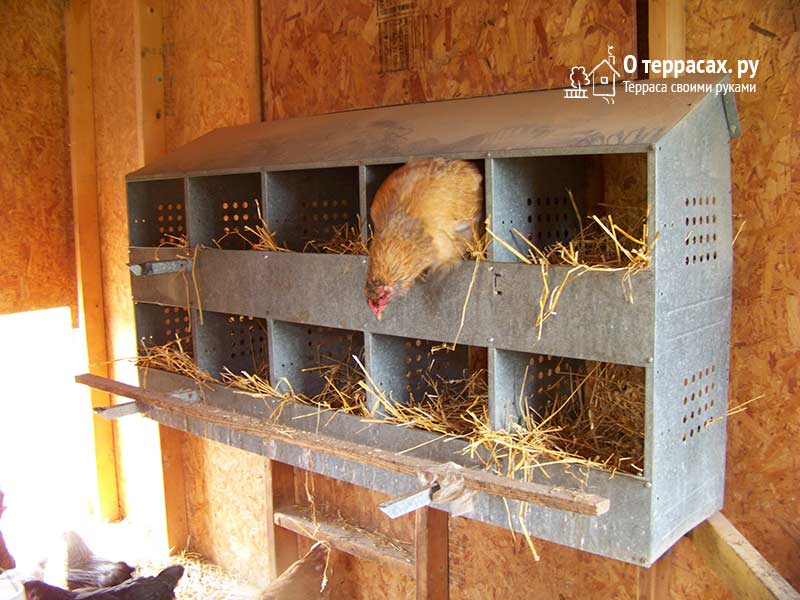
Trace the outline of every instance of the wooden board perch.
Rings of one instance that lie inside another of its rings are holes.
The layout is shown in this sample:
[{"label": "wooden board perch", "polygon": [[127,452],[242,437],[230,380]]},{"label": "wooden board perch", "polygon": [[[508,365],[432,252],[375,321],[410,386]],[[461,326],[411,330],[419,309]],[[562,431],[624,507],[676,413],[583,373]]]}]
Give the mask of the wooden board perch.
[{"label": "wooden board perch", "polygon": [[328,543],[336,549],[354,556],[378,562],[394,569],[414,575],[413,550],[401,542],[391,543],[377,535],[359,528],[349,527],[345,524],[319,517],[312,518],[309,513],[294,507],[284,507],[274,513],[275,524],[304,536]]}]

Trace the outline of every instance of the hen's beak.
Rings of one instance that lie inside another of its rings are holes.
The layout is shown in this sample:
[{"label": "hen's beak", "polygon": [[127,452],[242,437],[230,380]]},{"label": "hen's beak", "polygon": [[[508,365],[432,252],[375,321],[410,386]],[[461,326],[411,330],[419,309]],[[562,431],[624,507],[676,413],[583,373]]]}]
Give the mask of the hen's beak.
[{"label": "hen's beak", "polygon": [[381,321],[382,317],[382,313],[380,312],[376,312],[375,314],[377,321]]}]

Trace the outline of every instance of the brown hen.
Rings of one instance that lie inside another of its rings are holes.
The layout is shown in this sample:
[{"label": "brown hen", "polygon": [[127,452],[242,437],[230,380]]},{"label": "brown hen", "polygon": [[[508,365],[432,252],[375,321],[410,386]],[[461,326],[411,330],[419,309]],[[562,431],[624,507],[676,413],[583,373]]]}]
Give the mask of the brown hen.
[{"label": "brown hen", "polygon": [[371,208],[371,216],[374,234],[369,250],[369,264],[365,289],[367,302],[378,320],[389,303],[395,298],[404,295],[424,273],[450,268],[462,258],[482,219],[483,196],[481,174],[473,164],[467,161],[437,158],[411,161],[389,175],[377,192]]},{"label": "brown hen", "polygon": [[323,589],[323,582],[329,549],[326,545],[318,542],[312,546],[305,556],[295,562],[289,567],[258,596],[258,600],[322,600],[329,597],[329,588]]}]

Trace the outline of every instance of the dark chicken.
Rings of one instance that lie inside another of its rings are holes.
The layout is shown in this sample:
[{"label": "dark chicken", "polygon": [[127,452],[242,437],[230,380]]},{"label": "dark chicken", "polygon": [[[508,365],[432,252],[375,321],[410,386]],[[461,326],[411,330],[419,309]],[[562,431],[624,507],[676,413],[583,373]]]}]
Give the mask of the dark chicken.
[{"label": "dark chicken", "polygon": [[104,560],[95,556],[80,536],[76,532],[70,531],[64,534],[66,547],[66,555],[67,587],[71,590],[79,588],[98,588],[115,586],[131,578],[134,568],[124,562]]},{"label": "dark chicken", "polygon": [[369,250],[369,264],[365,289],[366,301],[379,321],[389,302],[406,293],[420,277],[429,272],[448,269],[462,259],[481,222],[483,201],[482,177],[478,169],[469,161],[437,158],[411,161],[389,175],[377,192],[371,208],[371,216],[374,234]]},{"label": "dark chicken", "polygon": [[174,598],[174,590],[184,571],[183,567],[179,565],[173,565],[164,569],[156,577],[141,577],[129,580],[116,586],[96,589],[70,591],[46,584],[40,581],[29,581],[24,584],[27,600],[170,600]]}]

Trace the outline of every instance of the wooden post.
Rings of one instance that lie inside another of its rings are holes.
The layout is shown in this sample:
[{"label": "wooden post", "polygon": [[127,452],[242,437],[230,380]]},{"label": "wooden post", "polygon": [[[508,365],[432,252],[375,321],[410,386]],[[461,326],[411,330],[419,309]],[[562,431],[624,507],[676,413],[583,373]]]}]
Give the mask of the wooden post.
[{"label": "wooden post", "polygon": [[639,568],[637,571],[637,600],[668,600],[671,598],[669,590],[669,583],[671,575],[672,559],[672,548],[663,555],[649,568]]},{"label": "wooden post", "polygon": [[137,15],[137,60],[138,64],[137,89],[137,121],[142,162],[146,164],[163,155],[166,150],[166,140],[164,114],[164,83],[163,38],[163,13],[161,0],[138,0]]},{"label": "wooden post", "polygon": [[262,122],[264,113],[263,97],[262,52],[261,21],[261,0],[251,0],[251,6],[247,14],[247,20],[242,25],[246,34],[248,58],[254,68],[249,70],[247,86],[248,92],[248,105],[249,117],[252,122]]},{"label": "wooden post", "polygon": [[[164,108],[163,13],[162,0],[138,0],[136,13],[137,101],[137,130],[141,162],[146,164],[162,156],[166,151]],[[181,433],[163,425],[159,425],[164,496],[166,538],[169,549],[183,550],[188,545],[188,531]]]},{"label": "wooden post", "polygon": [[296,502],[294,479],[294,468],[284,463],[266,459],[266,510],[268,543],[270,550],[268,562],[270,581],[272,581],[294,562],[299,559],[298,536],[290,530],[276,524],[276,515],[281,508],[293,506]]},{"label": "wooden post", "polygon": [[[91,373],[108,377],[108,361],[103,294],[98,212],[91,34],[91,0],[73,0],[67,4],[65,15],[71,180],[78,287],[78,305],[80,329],[86,343],[88,366]],[[113,422],[92,415],[93,423],[96,483],[95,500],[100,516],[108,521],[120,518],[120,509]],[[88,392],[92,407],[104,407],[111,405],[111,397],[108,393],[92,389]]]},{"label": "wooden post", "polygon": [[418,510],[415,515],[416,600],[447,600],[449,596],[449,513],[428,507]]},{"label": "wooden post", "polygon": [[757,600],[800,600],[800,595],[763,557],[731,523],[721,513],[717,513],[696,527],[689,535],[695,546],[718,576],[737,598]]},{"label": "wooden post", "polygon": [[679,59],[684,59],[686,50],[686,35],[685,0],[648,0],[648,44],[650,60]]}]

